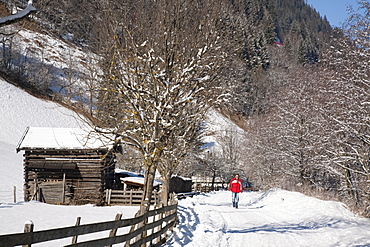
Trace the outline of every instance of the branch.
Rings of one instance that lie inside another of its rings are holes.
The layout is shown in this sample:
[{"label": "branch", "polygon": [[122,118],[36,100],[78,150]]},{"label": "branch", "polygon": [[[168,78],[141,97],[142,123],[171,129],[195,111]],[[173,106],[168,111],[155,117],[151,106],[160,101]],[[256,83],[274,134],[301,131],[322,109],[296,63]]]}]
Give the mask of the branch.
[{"label": "branch", "polygon": [[0,27],[6,26],[19,21],[25,18],[33,12],[36,12],[37,10],[32,4],[32,0],[29,0],[28,5],[23,11],[17,13],[0,19]]}]

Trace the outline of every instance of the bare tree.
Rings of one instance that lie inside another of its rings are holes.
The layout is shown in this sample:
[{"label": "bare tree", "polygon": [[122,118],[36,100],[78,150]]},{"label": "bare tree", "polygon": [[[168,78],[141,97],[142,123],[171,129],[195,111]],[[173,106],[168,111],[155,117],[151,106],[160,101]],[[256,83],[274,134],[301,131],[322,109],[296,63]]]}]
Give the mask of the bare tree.
[{"label": "bare tree", "polygon": [[186,109],[187,113],[184,112],[185,121],[178,121],[177,126],[171,133],[171,137],[167,139],[166,147],[164,148],[161,161],[158,164],[158,170],[160,173],[163,181],[162,190],[162,196],[164,204],[167,205],[169,198],[169,190],[170,180],[172,176],[178,169],[182,163],[189,155],[201,152],[201,148],[203,143],[201,139],[203,134],[202,123],[204,118],[203,114],[206,113],[202,107],[198,108],[195,104],[193,107]]},{"label": "bare tree", "polygon": [[[226,22],[228,2],[221,1],[217,3],[205,0],[196,0],[192,1],[178,0],[146,1],[129,1],[119,6],[115,1],[105,7],[106,15],[101,23],[107,25],[100,30],[105,30],[104,59],[103,69],[105,75],[98,100],[96,117],[99,121],[98,126],[112,129],[119,139],[126,144],[134,147],[141,152],[145,174],[144,200],[141,205],[142,210],[146,210],[149,206],[155,172],[159,163],[165,154],[169,157],[177,157],[175,151],[168,148],[185,136],[191,136],[199,122],[199,118],[211,104],[212,89],[217,85],[222,70],[228,63],[228,56],[227,47],[229,43],[225,38],[225,34],[219,30],[228,25]],[[190,141],[185,137],[184,143]]]},{"label": "bare tree", "polygon": [[370,150],[370,137],[369,132],[370,126],[370,122],[368,117],[370,113],[369,103],[370,93],[370,86],[369,81],[370,75],[368,69],[370,57],[369,48],[368,35],[370,28],[370,5],[368,1],[358,1],[360,8],[360,12],[351,11],[344,34],[339,30],[333,40],[333,44],[324,57],[324,61],[328,68],[332,73],[331,81],[330,85],[331,99],[324,107],[333,130],[332,142],[328,149],[332,169],[335,169],[341,180],[341,188],[342,196],[348,198],[358,207],[363,208],[365,215],[370,216],[370,192],[369,188],[370,168],[369,156]]}]

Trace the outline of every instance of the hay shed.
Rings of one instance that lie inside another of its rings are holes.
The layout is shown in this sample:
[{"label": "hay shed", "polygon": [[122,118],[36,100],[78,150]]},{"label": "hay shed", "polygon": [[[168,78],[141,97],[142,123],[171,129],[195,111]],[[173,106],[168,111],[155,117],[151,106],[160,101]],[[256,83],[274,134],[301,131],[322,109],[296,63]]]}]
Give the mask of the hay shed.
[{"label": "hay shed", "polygon": [[115,156],[117,145],[113,144],[113,139],[106,136],[102,136],[93,131],[87,129],[73,128],[50,128],[28,127],[23,135],[17,147],[17,152],[24,151],[24,201],[37,200],[52,204],[85,204],[90,203],[100,205],[104,200],[104,190],[112,187],[114,182]]}]

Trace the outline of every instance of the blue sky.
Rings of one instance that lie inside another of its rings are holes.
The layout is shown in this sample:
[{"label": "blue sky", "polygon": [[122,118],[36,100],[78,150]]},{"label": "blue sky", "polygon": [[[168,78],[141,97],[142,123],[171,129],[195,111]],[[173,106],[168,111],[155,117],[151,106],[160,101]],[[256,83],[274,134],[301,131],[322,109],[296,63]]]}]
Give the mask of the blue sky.
[{"label": "blue sky", "polygon": [[352,5],[356,11],[358,5],[357,4],[357,0],[306,0],[307,4],[311,5],[319,12],[322,17],[326,16],[328,20],[331,25],[336,27],[340,27],[341,25],[346,19],[348,17],[347,8],[348,5]]}]

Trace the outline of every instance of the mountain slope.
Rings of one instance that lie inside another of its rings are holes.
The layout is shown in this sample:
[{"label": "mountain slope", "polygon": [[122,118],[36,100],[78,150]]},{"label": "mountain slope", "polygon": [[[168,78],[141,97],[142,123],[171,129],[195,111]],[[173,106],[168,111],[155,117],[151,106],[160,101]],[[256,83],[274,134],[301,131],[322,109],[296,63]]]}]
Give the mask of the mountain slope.
[{"label": "mountain slope", "polygon": [[0,78],[0,103],[0,114],[1,118],[0,125],[0,179],[1,183],[0,196],[0,202],[13,202],[13,186],[17,186],[17,201],[23,200],[23,176],[22,153],[16,153],[16,147],[27,127],[31,126],[38,127],[81,127],[82,123],[75,113],[55,103],[39,99],[16,87]]}]

